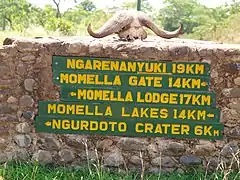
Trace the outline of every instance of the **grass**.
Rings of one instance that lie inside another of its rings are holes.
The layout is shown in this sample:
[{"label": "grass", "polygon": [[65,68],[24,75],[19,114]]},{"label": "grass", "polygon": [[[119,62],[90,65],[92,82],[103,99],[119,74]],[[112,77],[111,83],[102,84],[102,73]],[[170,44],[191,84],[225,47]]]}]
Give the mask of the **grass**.
[{"label": "grass", "polygon": [[84,167],[76,169],[62,166],[56,167],[30,163],[24,162],[10,162],[0,165],[0,180],[20,180],[18,179],[25,180],[141,180],[139,179],[146,180],[218,180],[222,179],[229,180],[236,180],[240,179],[239,173],[235,172],[229,173],[227,177],[228,178],[224,177],[224,173],[218,172],[207,173],[199,169],[189,169],[185,174],[180,174],[176,172],[167,174],[145,174],[143,178],[141,178],[141,172],[127,172],[121,171],[117,169],[115,170],[111,169],[105,169],[101,171],[97,170],[96,167],[92,166],[91,169]]}]

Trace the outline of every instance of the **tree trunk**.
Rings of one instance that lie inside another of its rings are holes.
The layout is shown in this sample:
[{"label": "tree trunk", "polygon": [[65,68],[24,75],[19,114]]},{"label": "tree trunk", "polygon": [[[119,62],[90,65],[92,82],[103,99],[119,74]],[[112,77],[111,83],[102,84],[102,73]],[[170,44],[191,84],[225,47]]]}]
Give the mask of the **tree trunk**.
[{"label": "tree trunk", "polygon": [[137,11],[141,11],[141,0],[137,0]]},{"label": "tree trunk", "polygon": [[61,18],[60,7],[60,0],[58,0],[58,2],[55,0],[53,0],[53,1],[56,6],[56,18]]},{"label": "tree trunk", "polygon": [[3,15],[2,20],[2,31],[5,31],[6,29],[6,21]]}]

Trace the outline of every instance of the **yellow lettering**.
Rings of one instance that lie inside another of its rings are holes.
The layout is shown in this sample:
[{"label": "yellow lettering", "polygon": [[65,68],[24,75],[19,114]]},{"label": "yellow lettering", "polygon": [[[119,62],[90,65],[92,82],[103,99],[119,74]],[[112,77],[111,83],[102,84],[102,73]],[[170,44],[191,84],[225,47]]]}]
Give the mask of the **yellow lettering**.
[{"label": "yellow lettering", "polygon": [[200,125],[196,125],[198,126],[195,126],[194,130],[194,134],[199,136],[203,134],[202,126]]},{"label": "yellow lettering", "polygon": [[130,114],[126,114],[125,112],[125,108],[123,107],[122,106],[122,111],[121,116],[124,117],[130,117]]},{"label": "yellow lettering", "polygon": [[90,129],[89,127],[90,131],[97,131],[98,129],[98,122],[96,121],[90,121]]},{"label": "yellow lettering", "polygon": [[143,123],[136,123],[135,130],[136,132],[141,133],[145,130],[141,129],[139,128],[142,127],[143,129],[144,124],[143,126]]},{"label": "yellow lettering", "polygon": [[111,125],[111,131],[114,132],[115,130],[115,124],[116,126],[117,122],[111,122],[110,120],[109,125]]},{"label": "yellow lettering", "polygon": [[81,130],[88,130],[89,122],[87,121],[81,121]]},{"label": "yellow lettering", "polygon": [[204,74],[204,65],[202,64],[196,64],[195,70],[195,74]]},{"label": "yellow lettering", "polygon": [[52,122],[52,128],[55,129],[61,129],[61,122],[62,121],[53,119]]},{"label": "yellow lettering", "polygon": [[153,128],[153,124],[149,123],[145,123],[145,133],[149,133],[148,132],[152,133]]},{"label": "yellow lettering", "polygon": [[70,129],[70,124],[69,120],[62,120],[62,129]]},{"label": "yellow lettering", "polygon": [[185,134],[189,135],[190,127],[189,125],[182,125],[181,128],[181,134]]},{"label": "yellow lettering", "polygon": [[172,131],[172,134],[180,134],[180,124],[172,124],[172,129],[171,127]]},{"label": "yellow lettering", "polygon": [[101,70],[101,61],[97,60],[94,60],[93,63],[93,69],[96,70]]},{"label": "yellow lettering", "polygon": [[67,59],[67,68],[70,69],[75,69],[75,59]]},{"label": "yellow lettering", "polygon": [[160,112],[160,118],[165,119],[168,117],[168,109],[161,109]]},{"label": "yellow lettering", "polygon": [[49,115],[51,113],[56,113],[56,104],[48,104],[48,111]]},{"label": "yellow lettering", "polygon": [[125,122],[121,122],[118,124],[118,128],[119,132],[126,132],[127,128],[127,124]]}]

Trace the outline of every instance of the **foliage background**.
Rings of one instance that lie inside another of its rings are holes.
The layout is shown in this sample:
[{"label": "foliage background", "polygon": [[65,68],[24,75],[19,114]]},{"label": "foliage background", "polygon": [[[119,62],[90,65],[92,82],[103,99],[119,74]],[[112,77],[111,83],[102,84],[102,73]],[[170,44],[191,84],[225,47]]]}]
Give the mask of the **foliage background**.
[{"label": "foliage background", "polygon": [[[114,7],[102,9],[98,9],[91,0],[64,0],[67,1],[74,1],[76,5],[74,7],[63,12],[60,11],[61,4],[63,0],[49,0],[49,3],[54,2],[55,6],[47,5],[43,8],[40,8],[32,4],[27,0],[0,0],[0,41],[9,36],[27,36],[31,37],[54,36],[77,36],[88,35],[86,27],[89,22],[92,22],[93,28],[96,29],[102,25],[117,11],[124,9],[136,9],[137,5],[137,0],[134,2],[125,1],[120,7]],[[160,9],[153,8],[147,0],[142,0],[142,11],[146,12],[152,19],[158,25],[166,30],[175,30],[179,25],[179,23],[183,23],[184,27],[184,33],[183,38],[186,38],[202,40],[209,40],[230,43],[240,43],[240,3],[235,0],[232,0],[232,3],[223,5],[215,8],[209,8],[199,3],[199,0],[163,0],[164,7]],[[151,31],[147,31],[151,34],[154,35]]]}]

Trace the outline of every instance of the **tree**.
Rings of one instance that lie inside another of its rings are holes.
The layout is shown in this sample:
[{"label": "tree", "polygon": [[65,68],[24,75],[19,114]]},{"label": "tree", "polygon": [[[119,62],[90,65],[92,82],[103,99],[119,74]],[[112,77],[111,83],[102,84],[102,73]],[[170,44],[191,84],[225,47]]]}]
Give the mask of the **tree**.
[{"label": "tree", "polygon": [[91,12],[96,10],[96,7],[92,1],[88,0],[85,0],[79,4],[83,7],[83,9],[86,11]]},{"label": "tree", "polygon": [[60,8],[60,4],[61,0],[53,0],[53,1],[56,6],[56,18],[60,18],[61,17]]},{"label": "tree", "polygon": [[200,25],[199,19],[201,16],[205,14],[205,9],[207,8],[200,4],[195,0],[165,0],[164,3],[165,8],[160,9],[159,14],[160,18],[159,18],[162,22],[165,29],[170,30],[174,30],[178,27],[180,23],[184,25],[184,27],[183,32],[188,33],[192,33],[194,28]]},{"label": "tree", "polygon": [[27,27],[28,27],[31,21],[31,16],[30,16],[32,9],[32,5],[25,0],[3,0],[5,1],[0,1],[0,14],[2,21],[2,29],[4,30],[7,28],[14,30],[17,30],[22,31]]}]

